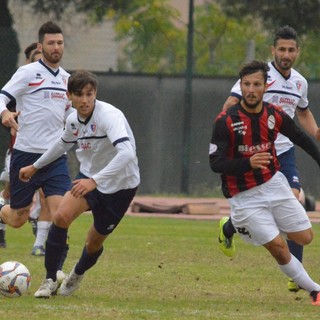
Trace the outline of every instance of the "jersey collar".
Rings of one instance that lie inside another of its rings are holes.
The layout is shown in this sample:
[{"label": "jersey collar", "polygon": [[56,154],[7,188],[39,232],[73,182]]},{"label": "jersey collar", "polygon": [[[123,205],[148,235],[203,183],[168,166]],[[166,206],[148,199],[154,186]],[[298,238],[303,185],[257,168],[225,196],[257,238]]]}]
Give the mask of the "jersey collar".
[{"label": "jersey collar", "polygon": [[56,71],[53,70],[45,64],[42,60],[43,59],[39,59],[38,62],[46,68],[52,75],[56,77],[59,73],[60,69],[59,67]]},{"label": "jersey collar", "polygon": [[284,76],[278,69],[275,65],[274,61],[271,62],[272,65],[282,77],[286,80],[288,80],[291,76],[291,71],[290,69],[290,74],[288,76]]},{"label": "jersey collar", "polygon": [[79,118],[81,117],[77,116],[79,123],[84,124],[82,125],[87,125],[90,120],[92,117],[93,113],[95,109],[95,105],[94,107],[91,114],[84,120],[83,120]]}]

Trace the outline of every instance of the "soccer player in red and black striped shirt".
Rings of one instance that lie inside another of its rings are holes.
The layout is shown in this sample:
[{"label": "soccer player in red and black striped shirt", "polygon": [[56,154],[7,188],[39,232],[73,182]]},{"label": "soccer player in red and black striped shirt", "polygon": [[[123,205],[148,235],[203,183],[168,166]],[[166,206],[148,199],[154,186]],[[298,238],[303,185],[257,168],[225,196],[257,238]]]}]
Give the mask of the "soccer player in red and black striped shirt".
[{"label": "soccer player in red and black striped shirt", "polygon": [[312,240],[313,234],[310,221],[303,207],[293,194],[286,178],[280,171],[274,143],[279,133],[285,135],[294,143],[298,145],[314,158],[320,167],[320,152],[311,138],[301,130],[287,114],[279,108],[263,101],[263,95],[267,87],[267,74],[269,67],[265,62],[253,61],[244,66],[240,72],[242,99],[240,103],[219,114],[215,121],[209,150],[210,164],[212,170],[221,174],[223,193],[230,203],[232,223],[237,231],[244,240],[255,245],[263,245],[276,260],[281,270],[297,284],[310,293],[312,304],[320,307],[320,286],[311,279],[300,261],[291,254],[283,235],[301,245],[309,244]]},{"label": "soccer player in red and black striped shirt", "polygon": [[[320,141],[320,130],[309,107],[308,94],[308,82],[299,72],[292,67],[299,55],[300,50],[297,32],[291,27],[287,25],[279,28],[275,33],[272,48],[273,61],[268,63],[269,68],[267,81],[268,87],[263,96],[263,100],[276,105],[280,107],[292,118],[296,117],[299,123],[306,133]],[[299,179],[300,174],[296,164],[295,149],[294,144],[284,135],[278,134],[275,144],[277,154],[280,165],[280,170],[286,177],[293,193],[305,207],[311,209],[309,200],[306,199]],[[233,256],[235,252],[235,243],[233,236],[236,231],[228,217],[222,217],[220,221],[219,240],[219,248],[226,256]],[[242,97],[240,85],[240,80],[231,88],[231,92],[222,109],[224,111],[233,105],[239,103]],[[289,251],[301,262],[303,258],[303,246],[298,245],[293,241],[288,240]],[[294,283],[292,279],[288,279],[288,291],[296,292],[301,289]]]}]

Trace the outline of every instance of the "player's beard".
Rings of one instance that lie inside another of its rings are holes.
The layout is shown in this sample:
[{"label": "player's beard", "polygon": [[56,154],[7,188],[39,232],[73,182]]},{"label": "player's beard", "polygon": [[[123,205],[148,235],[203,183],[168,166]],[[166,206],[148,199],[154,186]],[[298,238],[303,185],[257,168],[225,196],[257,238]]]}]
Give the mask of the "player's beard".
[{"label": "player's beard", "polygon": [[55,64],[56,64],[60,62],[62,57],[62,51],[61,53],[59,52],[60,53],[49,54],[48,52],[44,51],[42,51],[43,57],[46,58],[44,59],[50,63]]},{"label": "player's beard", "polygon": [[252,110],[254,109],[261,103],[262,99],[263,98],[256,100],[257,101],[250,103],[252,102],[249,102],[247,98],[243,96],[242,98],[245,105],[248,109],[252,109]]},{"label": "player's beard", "polygon": [[283,70],[290,70],[292,66],[294,61],[286,59],[285,61],[285,59],[281,59],[276,56],[275,57],[275,61],[277,66]]}]

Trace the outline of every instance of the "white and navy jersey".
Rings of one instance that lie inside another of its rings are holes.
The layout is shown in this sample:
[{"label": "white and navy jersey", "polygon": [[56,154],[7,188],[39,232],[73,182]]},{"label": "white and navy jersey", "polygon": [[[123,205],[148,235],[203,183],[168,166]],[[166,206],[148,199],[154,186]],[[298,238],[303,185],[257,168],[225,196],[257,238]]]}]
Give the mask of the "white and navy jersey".
[{"label": "white and navy jersey", "polygon": [[18,118],[18,123],[19,129],[14,147],[19,150],[26,152],[37,153],[43,153],[61,136],[67,116],[74,110],[71,106],[66,94],[69,75],[64,69],[60,67],[54,71],[45,65],[41,59],[39,61],[20,67],[8,82],[2,89],[0,95],[0,112],[2,112],[9,101],[16,100],[16,110],[21,112]]},{"label": "white and navy jersey", "polygon": [[[290,76],[286,78],[277,70],[272,62],[269,62],[268,65],[270,69],[268,72],[268,81],[267,79],[268,87],[264,95],[263,100],[267,102],[271,103],[280,107],[292,118],[294,117],[296,108],[304,109],[308,108],[308,97],[307,99],[308,87],[307,80],[298,72],[292,68]],[[288,138],[281,134],[279,134],[275,143],[278,156],[293,147],[293,144]],[[231,90],[231,96],[234,96],[240,99],[242,98],[240,86],[240,79]]]},{"label": "white and navy jersey", "polygon": [[67,119],[65,130],[60,140],[45,154],[33,165],[38,169],[49,163],[71,147],[76,142],[78,146],[76,153],[78,159],[80,163],[80,172],[90,178],[93,178],[97,184],[97,189],[101,192],[107,194],[115,193],[120,190],[134,188],[138,186],[140,182],[140,177],[136,152],[135,140],[131,129],[124,115],[120,110],[109,104],[96,99],[94,111],[91,116],[84,120],[79,119],[77,112],[72,113]]}]

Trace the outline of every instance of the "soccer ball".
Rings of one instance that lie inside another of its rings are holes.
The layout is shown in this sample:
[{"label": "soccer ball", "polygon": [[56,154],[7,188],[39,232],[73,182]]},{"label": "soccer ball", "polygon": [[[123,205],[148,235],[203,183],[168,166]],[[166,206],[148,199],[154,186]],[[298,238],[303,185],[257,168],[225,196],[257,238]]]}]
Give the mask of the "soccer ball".
[{"label": "soccer ball", "polygon": [[31,276],[29,271],[25,265],[19,262],[15,261],[8,261],[0,264],[0,293],[7,297],[14,298],[19,297],[25,293],[28,289],[31,283]]}]

